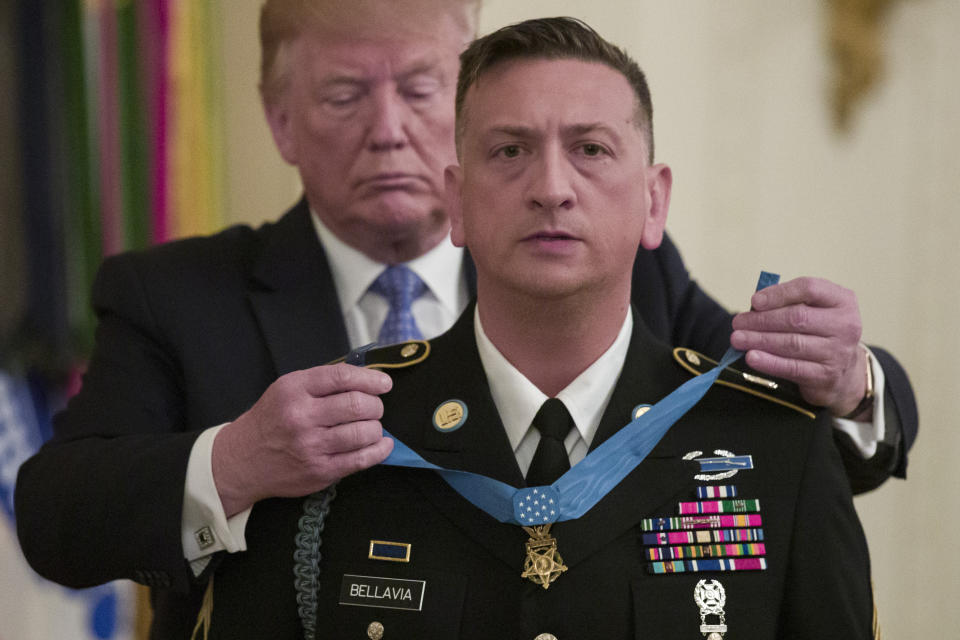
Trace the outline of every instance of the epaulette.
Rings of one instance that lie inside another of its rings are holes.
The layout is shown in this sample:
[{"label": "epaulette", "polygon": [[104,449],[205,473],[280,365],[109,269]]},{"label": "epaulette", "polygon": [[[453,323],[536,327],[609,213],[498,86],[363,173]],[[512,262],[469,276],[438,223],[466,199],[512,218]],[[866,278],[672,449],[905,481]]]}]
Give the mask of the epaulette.
[{"label": "epaulette", "polygon": [[419,340],[412,340],[389,345],[377,346],[373,343],[355,349],[346,355],[331,362],[328,364],[336,364],[342,362],[367,368],[380,369],[392,369],[409,367],[425,360],[429,355],[431,349],[429,341]]},{"label": "epaulette", "polygon": [[[792,384],[727,367],[720,374],[716,381],[717,384],[736,389],[795,410],[811,419],[815,419],[815,407],[805,402]],[[680,366],[695,375],[700,375],[716,366],[718,362],[691,349],[680,347],[673,349],[673,354]]]}]

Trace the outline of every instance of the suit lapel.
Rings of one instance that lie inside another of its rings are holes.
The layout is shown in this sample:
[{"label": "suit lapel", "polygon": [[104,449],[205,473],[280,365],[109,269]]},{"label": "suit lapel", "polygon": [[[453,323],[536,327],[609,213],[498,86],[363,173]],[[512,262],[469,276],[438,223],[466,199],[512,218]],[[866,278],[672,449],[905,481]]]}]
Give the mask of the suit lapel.
[{"label": "suit lapel", "polygon": [[349,346],[339,302],[326,258],[310,220],[309,209],[304,199],[264,233],[261,249],[251,265],[248,298],[260,325],[278,375],[326,363],[346,353]]}]

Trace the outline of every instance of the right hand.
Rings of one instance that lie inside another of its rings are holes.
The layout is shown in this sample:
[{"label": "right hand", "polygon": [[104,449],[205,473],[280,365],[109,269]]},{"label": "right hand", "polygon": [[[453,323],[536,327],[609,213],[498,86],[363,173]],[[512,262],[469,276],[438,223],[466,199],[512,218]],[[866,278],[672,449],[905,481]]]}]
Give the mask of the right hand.
[{"label": "right hand", "polygon": [[227,516],[231,516],[268,497],[299,497],[321,490],[350,474],[378,464],[393,450],[393,440],[383,436],[379,420],[383,413],[383,404],[378,396],[390,390],[393,380],[385,373],[341,363],[292,372],[277,379],[250,409],[219,432],[214,440],[212,456],[213,476]]}]

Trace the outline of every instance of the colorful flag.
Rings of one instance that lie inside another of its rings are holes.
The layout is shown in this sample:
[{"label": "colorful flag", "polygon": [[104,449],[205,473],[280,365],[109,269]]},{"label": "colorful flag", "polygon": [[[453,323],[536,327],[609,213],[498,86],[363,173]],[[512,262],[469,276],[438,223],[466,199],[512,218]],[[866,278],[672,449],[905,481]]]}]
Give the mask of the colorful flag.
[{"label": "colorful flag", "polygon": [[89,589],[78,590],[68,589],[42,579],[29,568],[20,551],[16,536],[13,499],[16,476],[19,467],[41,444],[49,430],[50,408],[42,385],[0,370],[0,501],[0,564],[4,569],[0,574],[0,639],[19,639],[74,638],[78,640],[117,640],[132,639],[132,617],[134,593],[130,585],[125,583],[112,583]]},{"label": "colorful flag", "polygon": [[18,466],[49,437],[49,410],[75,387],[93,343],[94,320],[90,307],[90,289],[102,257],[188,235],[214,232],[223,225],[223,151],[220,46],[220,3],[185,0],[65,0],[61,2],[24,2],[4,4],[3,17],[13,25],[7,45],[21,73],[0,82],[18,108],[16,165],[22,177],[20,214],[24,261],[23,307],[17,334],[1,337],[0,365],[51,382],[41,384],[4,372],[0,401],[0,640],[45,640],[51,637],[132,639],[144,620],[143,588],[135,592],[131,583],[120,582],[77,592],[40,579],[23,560],[14,530],[13,489]]}]

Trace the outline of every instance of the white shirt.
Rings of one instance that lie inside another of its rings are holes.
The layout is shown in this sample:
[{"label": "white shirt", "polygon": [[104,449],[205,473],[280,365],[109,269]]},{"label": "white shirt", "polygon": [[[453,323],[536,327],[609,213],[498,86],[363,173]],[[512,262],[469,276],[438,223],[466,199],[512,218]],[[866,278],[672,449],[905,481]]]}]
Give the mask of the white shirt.
[{"label": "white shirt", "polygon": [[[312,219],[319,238],[325,250],[335,287],[343,314],[351,348],[355,348],[375,341],[389,310],[389,306],[385,298],[367,289],[387,266],[373,260],[336,237],[314,213]],[[450,328],[467,305],[469,299],[463,263],[463,250],[446,239],[428,253],[404,264],[419,276],[426,286],[426,290],[412,305],[412,311],[421,332],[426,340],[435,337]]]}]

